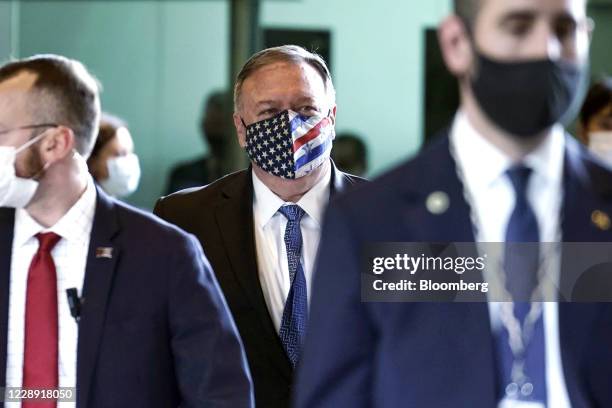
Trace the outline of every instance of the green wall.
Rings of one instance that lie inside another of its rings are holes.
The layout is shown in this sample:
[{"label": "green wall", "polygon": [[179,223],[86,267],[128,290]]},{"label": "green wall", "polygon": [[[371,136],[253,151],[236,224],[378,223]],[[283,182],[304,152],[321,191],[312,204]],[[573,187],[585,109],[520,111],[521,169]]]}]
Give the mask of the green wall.
[{"label": "green wall", "polygon": [[194,157],[206,150],[199,136],[197,124],[204,95],[227,85],[229,35],[228,31],[229,9],[225,1],[28,1],[20,2],[19,19],[19,57],[48,52],[61,54],[83,61],[105,86],[102,96],[103,108],[126,118],[130,125],[143,170],[140,188],[128,201],[145,208],[151,208],[164,189],[169,168],[177,161]]},{"label": "green wall", "polygon": [[612,75],[612,21],[612,2],[605,6],[593,6],[589,7],[589,14],[593,19],[595,23],[595,30],[593,36],[591,47],[591,72],[595,78],[605,74]]},{"label": "green wall", "polygon": [[12,9],[13,9],[11,1],[0,1],[0,59],[4,59],[11,55],[12,49]]},{"label": "green wall", "polygon": [[[206,150],[198,135],[197,123],[203,97],[211,92],[228,86],[229,34],[229,3],[224,0],[108,1],[0,0],[0,57],[5,59],[11,54],[22,57],[45,52],[58,53],[83,61],[104,85],[102,100],[105,109],[125,117],[130,124],[143,169],[143,178],[138,192],[127,201],[149,209],[164,189],[169,168],[178,161],[195,157]],[[418,3],[401,0],[353,1],[343,0],[263,0],[261,11],[262,28],[325,29],[331,32],[333,73],[338,95],[338,131],[354,131],[364,136],[369,146],[371,174],[376,174],[415,152],[420,145],[422,136],[424,28],[435,26],[450,10],[450,0],[430,0]],[[592,68],[594,73],[612,72],[609,41],[612,33],[612,7],[593,7],[589,10],[597,25],[592,48]]]},{"label": "green wall", "polygon": [[422,139],[423,73],[424,41],[423,28],[435,25],[449,12],[450,0],[407,1],[389,0],[365,1],[310,0],[294,1],[270,1],[263,2],[261,21],[264,28],[282,27],[287,28],[330,29],[332,40],[332,60],[334,81],[337,91],[337,131],[352,130],[362,135],[368,143],[371,170],[375,174],[397,162],[418,149]]},{"label": "green wall", "polygon": [[[138,192],[128,200],[139,206],[150,208],[164,189],[168,170],[174,162],[199,155],[205,148],[199,138],[196,125],[203,95],[227,85],[229,33],[229,7],[226,1],[28,1],[18,2],[18,57],[47,52],[58,53],[83,61],[104,84],[102,99],[104,108],[123,116],[129,121],[143,168],[143,178]],[[261,20],[263,27],[322,28],[331,30],[335,81],[338,92],[338,130],[354,130],[365,137],[370,147],[371,168],[375,174],[416,150],[421,140],[422,50],[422,27],[436,23],[448,10],[448,0],[433,0],[421,3],[416,13],[412,2],[385,0],[360,3],[341,1],[310,0],[294,1],[270,0],[263,2]]]}]

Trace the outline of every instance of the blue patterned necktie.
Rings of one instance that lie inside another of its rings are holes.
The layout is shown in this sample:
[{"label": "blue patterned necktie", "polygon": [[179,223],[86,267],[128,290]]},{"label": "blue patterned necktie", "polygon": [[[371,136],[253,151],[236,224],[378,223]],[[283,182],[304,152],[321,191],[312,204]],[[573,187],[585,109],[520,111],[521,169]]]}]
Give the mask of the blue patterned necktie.
[{"label": "blue patterned necktie", "polygon": [[284,309],[279,333],[281,341],[294,368],[298,362],[305,332],[308,311],[307,298],[307,286],[303,268],[301,262],[302,237],[300,223],[304,210],[297,205],[286,205],[277,210],[286,217],[288,221],[286,226],[284,238],[286,249],[291,285]]},{"label": "blue patterned necktie", "polygon": [[[504,270],[506,275],[506,288],[515,300],[513,307],[514,314],[522,326],[525,321],[531,307],[529,300],[533,291],[537,287],[539,263],[539,244],[524,244],[528,243],[539,243],[540,239],[537,220],[534,212],[527,198],[527,188],[532,170],[520,164],[509,169],[506,174],[510,181],[515,193],[515,206],[508,221],[505,240]],[[547,400],[545,369],[545,349],[543,319],[541,315],[534,324],[533,330],[527,344],[524,359],[524,373],[529,384],[525,387],[511,387],[515,392],[509,393],[512,399],[539,402],[545,405]],[[510,347],[508,331],[505,327],[496,340],[500,373],[499,377],[502,394],[508,393],[507,386],[513,382],[511,374],[514,356]]]},{"label": "blue patterned necktie", "polygon": [[538,243],[540,240],[537,220],[532,208],[527,199],[527,188],[532,169],[518,164],[507,171],[507,175],[515,191],[515,206],[507,225],[505,243],[504,269],[506,273],[506,286],[514,300],[529,300],[537,284],[537,275],[539,260],[539,245],[530,243]]}]

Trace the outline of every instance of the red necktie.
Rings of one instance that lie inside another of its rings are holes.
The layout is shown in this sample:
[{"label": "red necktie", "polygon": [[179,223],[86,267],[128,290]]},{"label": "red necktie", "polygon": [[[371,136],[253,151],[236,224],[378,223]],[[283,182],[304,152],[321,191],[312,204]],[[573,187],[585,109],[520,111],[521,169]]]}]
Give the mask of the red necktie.
[{"label": "red necktie", "polygon": [[[62,237],[54,233],[41,233],[36,235],[39,242],[39,247],[31,262],[28,274],[26,300],[23,377],[22,388],[47,389],[58,389],[58,309],[56,268],[50,252]],[[55,401],[45,402],[22,400],[22,408],[53,408],[57,406]]]}]

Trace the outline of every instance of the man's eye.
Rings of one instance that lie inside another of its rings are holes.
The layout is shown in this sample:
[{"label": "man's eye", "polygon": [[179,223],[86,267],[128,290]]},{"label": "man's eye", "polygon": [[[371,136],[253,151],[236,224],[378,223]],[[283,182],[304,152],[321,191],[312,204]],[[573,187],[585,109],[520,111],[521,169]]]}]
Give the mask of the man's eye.
[{"label": "man's eye", "polygon": [[271,109],[266,109],[260,112],[259,112],[258,116],[265,117],[270,117],[275,115],[278,111],[278,110],[274,108],[269,108]]},{"label": "man's eye", "polygon": [[523,21],[518,21],[512,23],[508,25],[508,28],[511,34],[515,36],[520,37],[524,36],[529,32],[531,28],[531,24],[529,22]]},{"label": "man's eye", "polygon": [[300,108],[300,113],[312,114],[318,112],[318,110],[316,107],[312,106],[305,106]]}]

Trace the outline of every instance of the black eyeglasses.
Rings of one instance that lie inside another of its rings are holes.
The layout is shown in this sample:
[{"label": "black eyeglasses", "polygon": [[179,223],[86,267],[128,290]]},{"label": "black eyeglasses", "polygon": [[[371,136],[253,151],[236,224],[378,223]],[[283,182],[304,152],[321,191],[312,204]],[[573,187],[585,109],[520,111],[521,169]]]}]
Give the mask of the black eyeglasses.
[{"label": "black eyeglasses", "polygon": [[28,125],[10,129],[4,130],[0,130],[0,135],[6,134],[14,131],[32,129],[43,128],[47,127],[50,128],[57,127],[61,126],[59,124],[51,123],[43,123],[45,124]]}]

